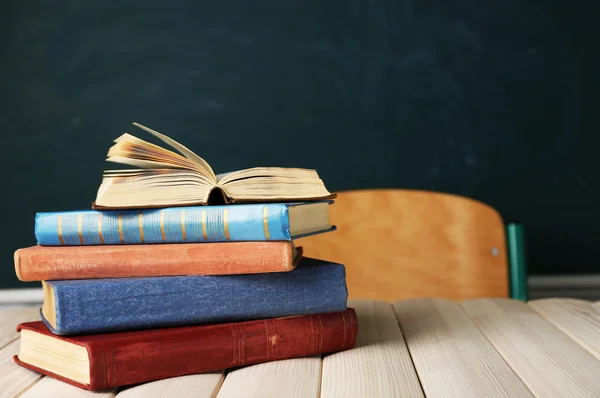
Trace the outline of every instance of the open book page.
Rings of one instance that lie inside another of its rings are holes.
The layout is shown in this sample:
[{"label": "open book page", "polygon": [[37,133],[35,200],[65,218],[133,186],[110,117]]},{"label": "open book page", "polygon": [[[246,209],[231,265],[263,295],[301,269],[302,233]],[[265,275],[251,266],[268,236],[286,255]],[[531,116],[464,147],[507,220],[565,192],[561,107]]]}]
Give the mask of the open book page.
[{"label": "open book page", "polygon": [[216,179],[211,170],[206,169],[203,165],[197,163],[179,154],[135,137],[129,134],[124,134],[115,140],[115,144],[109,149],[107,161],[135,166],[145,169],[162,168],[177,168],[193,170],[201,174],[212,184],[216,184]]},{"label": "open book page", "polygon": [[[121,156],[112,156],[106,159],[106,161],[111,162],[139,167],[139,168],[143,170],[139,170],[140,173],[144,173],[151,172],[155,169],[177,169],[175,168],[190,170],[190,168],[188,167],[170,162],[164,162],[152,160],[145,160],[137,159],[129,157]],[[209,181],[211,180],[208,177],[205,178]],[[109,172],[112,170],[108,170],[105,172]]]},{"label": "open book page", "polygon": [[218,183],[223,186],[236,180],[240,180],[249,178],[264,177],[272,177],[277,178],[281,177],[296,178],[302,178],[319,179],[317,172],[315,170],[295,168],[269,167],[257,167],[253,168],[247,169],[221,174],[219,174]]},{"label": "open book page", "polygon": [[308,200],[328,199],[334,197],[326,188],[316,171],[311,169],[274,167],[257,167],[215,175],[208,163],[185,147],[170,138],[144,126],[134,123],[138,127],[150,133],[174,149],[173,151],[143,140],[126,133],[117,138],[114,145],[109,149],[107,161],[137,167],[132,170],[106,170],[94,204],[94,208],[125,208],[207,204],[209,200],[221,200],[213,193],[223,193],[225,203],[242,202]]},{"label": "open book page", "polygon": [[257,167],[221,174],[218,178],[218,184],[228,196],[236,200],[285,199],[298,199],[316,197],[326,197],[331,195],[315,170],[295,168],[267,167]]},{"label": "open book page", "polygon": [[216,177],[212,169],[208,163],[203,159],[184,146],[172,139],[154,130],[140,124],[134,121],[133,125],[148,132],[161,140],[178,151],[182,154],[187,158],[191,160],[200,165],[207,170],[215,183],[216,183]]},{"label": "open book page", "polygon": [[256,201],[265,200],[273,200],[277,199],[283,201],[294,199],[299,200],[306,200],[331,197],[331,193],[321,184],[315,184],[281,183],[274,181],[267,181],[265,180],[249,182],[252,178],[245,183],[241,182],[237,184],[227,185],[224,188],[227,195],[237,201],[243,201],[252,200]]},{"label": "open book page", "polygon": [[239,172],[241,170],[235,170],[237,171],[233,171],[216,174],[217,183],[218,182],[219,182],[231,174]]},{"label": "open book page", "polygon": [[190,160],[179,154],[135,137],[126,133],[115,140],[115,144],[109,150],[108,157],[117,156],[134,156],[138,158],[150,158],[159,161],[176,164],[186,168],[196,169],[205,173],[208,177],[211,174],[202,166]]},{"label": "open book page", "polygon": [[128,174],[121,171],[115,173],[114,179],[110,173],[105,176],[98,190],[94,207],[99,208],[112,208],[163,207],[178,205],[198,205],[205,204],[213,185],[207,182],[200,174],[187,171],[172,170],[167,173],[156,173],[152,172],[146,175],[129,177],[122,177]]}]

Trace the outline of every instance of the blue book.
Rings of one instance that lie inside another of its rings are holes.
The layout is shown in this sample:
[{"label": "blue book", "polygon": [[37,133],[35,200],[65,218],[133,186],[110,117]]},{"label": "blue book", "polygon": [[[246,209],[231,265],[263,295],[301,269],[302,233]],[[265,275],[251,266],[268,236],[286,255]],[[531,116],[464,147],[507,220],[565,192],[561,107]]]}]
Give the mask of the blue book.
[{"label": "blue book", "polygon": [[332,200],[315,202],[223,205],[219,206],[198,206],[114,211],[105,211],[91,210],[37,213],[35,220],[35,234],[38,244],[47,246],[76,245],[182,243],[237,241],[266,241],[271,240],[288,241],[311,235],[336,230],[330,223],[328,210]]},{"label": "blue book", "polygon": [[304,257],[295,269],[288,272],[244,275],[163,277],[141,278],[66,280],[44,282],[44,300],[41,312],[43,321],[54,334],[65,335],[119,331],[211,323],[216,323],[342,311],[347,308],[346,274],[344,265]]}]

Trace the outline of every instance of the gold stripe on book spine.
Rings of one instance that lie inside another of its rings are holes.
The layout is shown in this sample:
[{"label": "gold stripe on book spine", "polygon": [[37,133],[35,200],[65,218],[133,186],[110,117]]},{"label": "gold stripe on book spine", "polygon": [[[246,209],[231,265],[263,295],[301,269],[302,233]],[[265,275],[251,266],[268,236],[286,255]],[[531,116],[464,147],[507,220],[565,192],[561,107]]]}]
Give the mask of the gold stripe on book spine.
[{"label": "gold stripe on book spine", "polygon": [[346,345],[347,331],[347,323],[345,317],[345,313],[343,312],[341,313],[342,321],[344,326],[343,339],[342,343],[344,347]]},{"label": "gold stripe on book spine", "polygon": [[60,244],[63,245],[64,245],[64,241],[62,233],[62,215],[58,215],[57,228],[57,232]]},{"label": "gold stripe on book spine", "polygon": [[230,236],[228,224],[228,209],[224,209],[224,216],[223,214],[224,222],[224,229],[226,240],[230,240]]},{"label": "gold stripe on book spine", "polygon": [[119,235],[120,243],[124,243],[124,238],[122,222],[122,214],[118,214],[118,231]]},{"label": "gold stripe on book spine", "polygon": [[182,210],[181,213],[181,226],[182,238],[185,242],[186,239],[186,235],[185,220],[185,210]]},{"label": "gold stripe on book spine", "polygon": [[313,315],[309,315],[310,327],[310,334],[309,338],[311,349],[311,351],[316,352],[317,348],[316,338],[316,323],[315,316]]},{"label": "gold stripe on book spine", "polygon": [[239,358],[240,364],[244,364],[246,356],[246,349],[245,345],[246,341],[246,338],[243,326],[237,325],[238,330],[238,334],[241,336],[240,343],[239,352],[240,350],[240,356]]},{"label": "gold stripe on book spine", "polygon": [[160,213],[160,229],[161,233],[162,241],[166,241],[166,236],[164,226],[164,213],[162,210]]},{"label": "gold stripe on book spine", "polygon": [[277,340],[277,336],[274,332],[274,327],[273,329],[272,323],[270,319],[265,320],[265,326],[267,341],[267,354],[268,358],[274,358],[274,351]]},{"label": "gold stripe on book spine", "polygon": [[263,209],[263,222],[265,237],[266,239],[270,239],[269,229],[268,224],[268,208],[266,205]]},{"label": "gold stripe on book spine", "polygon": [[230,327],[232,335],[233,350],[233,364],[236,365],[238,364],[238,353],[239,349],[238,344],[238,338],[237,333],[236,326],[232,326]]},{"label": "gold stripe on book spine", "polygon": [[101,244],[104,244],[104,240],[102,230],[102,215],[100,212],[98,215],[98,234],[99,240]]},{"label": "gold stripe on book spine", "polygon": [[206,211],[204,210],[202,210],[202,231],[203,239],[206,240],[208,239],[207,235],[206,222]]},{"label": "gold stripe on book spine", "polygon": [[141,211],[138,216],[138,222],[140,237],[141,242],[144,243],[145,239],[144,237],[143,222],[143,214]]},{"label": "gold stripe on book spine", "polygon": [[81,245],[85,245],[84,240],[82,233],[82,221],[83,215],[81,214],[78,215],[78,220],[77,224],[79,241]]},{"label": "gold stripe on book spine", "polygon": [[322,351],[323,347],[323,330],[322,319],[320,315],[317,315],[318,323],[318,332],[317,334],[319,343],[318,346],[317,351],[320,352]]}]

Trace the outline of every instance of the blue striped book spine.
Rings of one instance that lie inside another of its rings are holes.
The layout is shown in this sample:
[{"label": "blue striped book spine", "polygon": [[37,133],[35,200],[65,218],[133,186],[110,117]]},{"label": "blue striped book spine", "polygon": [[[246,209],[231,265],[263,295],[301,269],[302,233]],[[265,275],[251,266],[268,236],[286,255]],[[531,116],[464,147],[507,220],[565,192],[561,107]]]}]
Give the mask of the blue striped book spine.
[{"label": "blue striped book spine", "polygon": [[209,323],[226,322],[341,311],[346,310],[348,297],[345,269],[343,265],[310,258],[303,258],[295,269],[290,272],[242,275],[169,277],[47,281],[48,288],[53,289],[56,320],[55,326],[42,318],[53,333],[62,335],[143,329]]},{"label": "blue striped book spine", "polygon": [[288,204],[256,204],[213,206],[202,206],[114,211],[98,211],[92,210],[37,213],[35,221],[35,233],[38,244],[50,246],[65,245],[137,244],[162,243],[244,241],[291,240],[289,225]]}]

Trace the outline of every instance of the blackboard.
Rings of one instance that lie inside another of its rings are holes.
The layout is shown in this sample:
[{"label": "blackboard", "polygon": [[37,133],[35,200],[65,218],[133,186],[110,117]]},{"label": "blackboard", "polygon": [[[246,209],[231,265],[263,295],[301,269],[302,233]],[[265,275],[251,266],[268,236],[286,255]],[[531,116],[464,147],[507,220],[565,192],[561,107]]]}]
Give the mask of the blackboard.
[{"label": "blackboard", "polygon": [[495,206],[506,221],[525,222],[531,274],[596,272],[597,225],[600,218],[597,150],[599,143],[597,109],[599,88],[597,38],[600,32],[594,14],[584,3],[563,1],[470,0],[378,1],[124,1],[119,3],[27,0],[3,3],[0,15],[3,56],[0,68],[3,185],[0,206],[3,212],[0,288],[40,286],[16,281],[12,257],[15,249],[35,244],[33,223],[36,212],[89,208],[101,179],[106,150],[122,132],[135,132],[131,124],[135,120],[172,136],[205,158],[219,172],[261,165],[315,167],[331,190],[389,187],[423,189],[461,194]]}]

